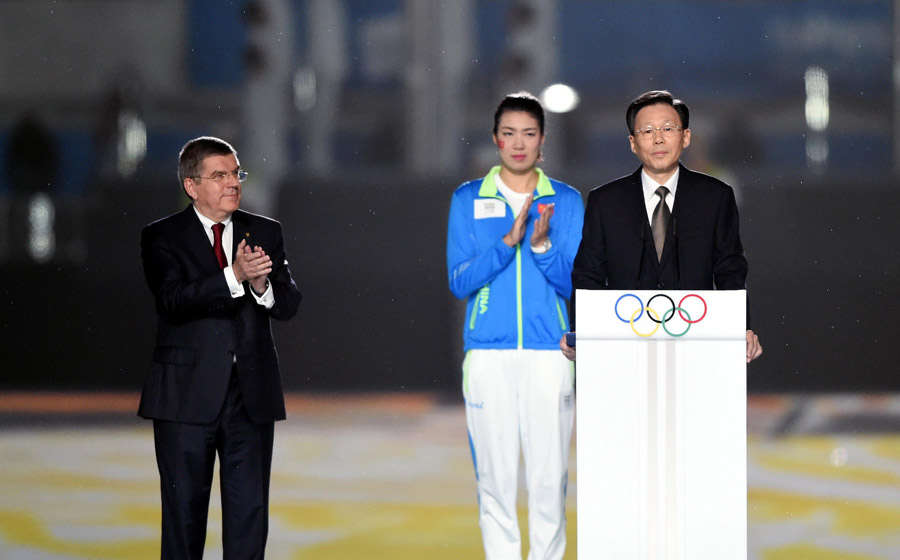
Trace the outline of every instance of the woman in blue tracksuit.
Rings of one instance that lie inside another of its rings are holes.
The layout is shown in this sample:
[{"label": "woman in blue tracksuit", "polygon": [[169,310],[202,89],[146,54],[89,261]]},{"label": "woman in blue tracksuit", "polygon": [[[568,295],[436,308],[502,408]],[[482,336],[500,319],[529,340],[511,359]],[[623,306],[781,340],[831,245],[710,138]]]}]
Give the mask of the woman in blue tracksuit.
[{"label": "woman in blue tracksuit", "polygon": [[581,194],[572,187],[549,178],[537,167],[544,139],[544,112],[538,99],[524,92],[507,96],[495,110],[493,136],[501,161],[483,178],[464,183],[453,193],[448,226],[447,257],[450,289],[457,297],[467,300],[464,340],[463,386],[470,442],[478,485],[480,522],[487,560],[521,560],[521,546],[516,509],[517,481],[520,447],[524,458],[529,501],[529,560],[561,559],[566,545],[565,498],[569,450],[574,413],[574,369],[559,351],[559,341],[569,324],[565,303],[571,292],[572,263],[580,241],[584,211]]}]

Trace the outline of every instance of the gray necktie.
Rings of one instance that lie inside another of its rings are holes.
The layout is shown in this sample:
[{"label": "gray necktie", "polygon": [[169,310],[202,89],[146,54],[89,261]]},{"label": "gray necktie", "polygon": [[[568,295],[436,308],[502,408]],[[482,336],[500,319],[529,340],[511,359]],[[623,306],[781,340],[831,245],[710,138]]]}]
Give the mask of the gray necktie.
[{"label": "gray necktie", "polygon": [[655,192],[660,198],[659,202],[654,210],[652,215],[651,226],[654,242],[656,248],[658,259],[660,262],[663,250],[670,213],[668,206],[665,201],[665,197],[669,194],[669,190],[664,186],[660,186]]}]

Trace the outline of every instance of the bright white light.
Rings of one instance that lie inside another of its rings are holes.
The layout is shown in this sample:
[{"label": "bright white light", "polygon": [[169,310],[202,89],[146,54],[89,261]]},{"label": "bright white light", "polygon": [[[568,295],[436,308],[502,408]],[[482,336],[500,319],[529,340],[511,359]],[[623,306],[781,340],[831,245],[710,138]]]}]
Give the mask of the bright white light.
[{"label": "bright white light", "polygon": [[565,113],[574,110],[580,102],[580,98],[577,92],[569,86],[564,84],[554,84],[544,89],[540,96],[541,101],[547,111],[555,113]]},{"label": "bright white light", "polygon": [[293,81],[294,105],[300,111],[307,111],[313,108],[316,103],[316,76],[314,71],[310,68],[301,68],[295,72]]},{"label": "bright white light", "polygon": [[39,263],[45,263],[53,257],[55,252],[55,208],[52,200],[47,194],[38,193],[29,200],[28,211],[29,227],[28,250],[32,259]]},{"label": "bright white light", "polygon": [[847,449],[843,447],[838,447],[833,449],[830,455],[829,460],[832,466],[839,467],[846,465],[848,458],[849,454]]},{"label": "bright white light", "polygon": [[147,133],[145,124],[136,111],[125,109],[119,116],[120,135],[118,139],[117,150],[117,170],[122,177],[129,177],[136,171],[146,155],[147,141]]},{"label": "bright white light", "polygon": [[829,154],[829,146],[826,138],[818,136],[809,136],[806,141],[806,154],[809,162],[815,164],[823,164],[827,162]]},{"label": "bright white light", "polygon": [[813,66],[807,69],[805,75],[806,101],[805,110],[806,122],[810,129],[816,131],[823,131],[828,127],[830,110],[829,103],[829,89],[827,72],[822,68]]}]

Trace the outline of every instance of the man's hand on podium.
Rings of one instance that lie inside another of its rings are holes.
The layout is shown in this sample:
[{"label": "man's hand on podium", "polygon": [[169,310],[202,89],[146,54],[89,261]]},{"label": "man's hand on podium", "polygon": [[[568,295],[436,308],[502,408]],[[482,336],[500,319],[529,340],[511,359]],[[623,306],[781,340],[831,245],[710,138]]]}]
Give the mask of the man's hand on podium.
[{"label": "man's hand on podium", "polygon": [[[568,346],[566,339],[566,335],[564,333],[559,344],[561,350],[567,359],[571,361],[575,361],[576,357],[576,352],[575,347]],[[748,337],[749,340],[749,334]]]},{"label": "man's hand on podium", "polygon": [[758,336],[751,330],[747,330],[747,350],[746,359],[748,363],[757,358],[763,353],[763,349],[759,342]]}]

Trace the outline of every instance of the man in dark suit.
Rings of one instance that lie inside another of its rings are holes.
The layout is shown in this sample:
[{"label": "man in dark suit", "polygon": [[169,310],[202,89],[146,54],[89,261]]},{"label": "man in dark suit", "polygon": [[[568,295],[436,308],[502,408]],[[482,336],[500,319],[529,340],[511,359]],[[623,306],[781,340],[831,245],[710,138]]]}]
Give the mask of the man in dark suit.
[{"label": "man in dark suit", "polygon": [[[740,239],[737,207],[731,187],[715,178],[692,171],[680,164],[681,152],[690,145],[689,111],[686,105],[666,91],[650,91],[633,100],[626,113],[631,149],[643,164],[634,173],[594,189],[588,196],[582,238],[573,267],[573,311],[575,289],[666,289],[673,290],[744,289],[748,266]],[[747,363],[763,352],[757,336],[750,328],[748,312],[747,345]],[[559,346],[569,359],[575,360],[575,350],[562,337]]]},{"label": "man in dark suit", "polygon": [[270,327],[270,318],[287,321],[295,315],[301,296],[291,276],[284,253],[281,226],[276,221],[239,210],[242,184],[246,176],[231,145],[217,138],[202,137],[187,142],[179,156],[179,180],[192,202],[185,210],[147,225],[142,232],[142,255],[145,277],[155,299],[158,327],[150,371],[143,390],[138,415],[153,419],[155,445],[162,492],[162,559],[202,559],[215,457],[219,455],[224,558],[263,559],[268,528],[268,500],[275,420],[285,419],[285,408],[277,356]]}]

